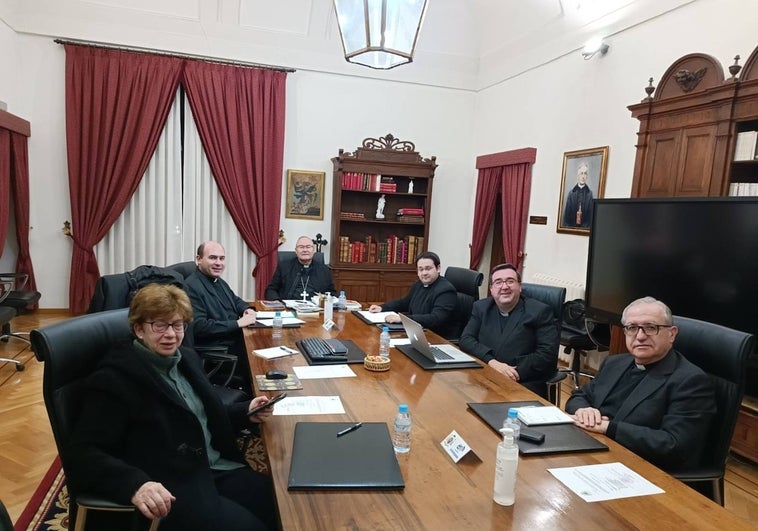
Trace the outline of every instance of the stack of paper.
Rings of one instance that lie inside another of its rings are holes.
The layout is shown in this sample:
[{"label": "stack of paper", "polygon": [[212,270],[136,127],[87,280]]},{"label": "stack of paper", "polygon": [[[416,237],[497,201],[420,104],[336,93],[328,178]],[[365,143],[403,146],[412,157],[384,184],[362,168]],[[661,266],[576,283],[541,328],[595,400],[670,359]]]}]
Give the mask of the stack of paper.
[{"label": "stack of paper", "polygon": [[524,407],[518,408],[518,417],[521,422],[528,426],[557,424],[574,423],[573,418],[562,411],[558,407],[552,406],[543,406],[539,407]]}]

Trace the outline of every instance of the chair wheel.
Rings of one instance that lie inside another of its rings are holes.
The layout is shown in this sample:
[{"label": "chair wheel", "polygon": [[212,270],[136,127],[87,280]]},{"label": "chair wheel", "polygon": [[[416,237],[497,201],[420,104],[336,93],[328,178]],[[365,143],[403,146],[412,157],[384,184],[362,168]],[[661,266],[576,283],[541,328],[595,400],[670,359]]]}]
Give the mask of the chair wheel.
[{"label": "chair wheel", "polygon": [[18,363],[20,364],[16,364],[16,370],[19,371],[19,372],[24,370],[25,368],[24,364],[22,363]]}]

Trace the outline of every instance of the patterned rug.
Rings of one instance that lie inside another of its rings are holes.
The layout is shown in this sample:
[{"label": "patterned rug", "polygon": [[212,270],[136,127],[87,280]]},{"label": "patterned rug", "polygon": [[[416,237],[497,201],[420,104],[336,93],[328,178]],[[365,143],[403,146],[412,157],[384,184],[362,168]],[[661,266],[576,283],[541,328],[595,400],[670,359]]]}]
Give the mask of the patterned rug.
[{"label": "patterned rug", "polygon": [[[56,458],[14,526],[14,531],[69,531],[68,513],[69,499],[64,477],[59,457]],[[245,455],[248,462],[252,468],[266,474],[270,473],[268,461],[262,439],[255,437],[251,437]],[[241,446],[243,442],[241,438],[239,442]]]}]

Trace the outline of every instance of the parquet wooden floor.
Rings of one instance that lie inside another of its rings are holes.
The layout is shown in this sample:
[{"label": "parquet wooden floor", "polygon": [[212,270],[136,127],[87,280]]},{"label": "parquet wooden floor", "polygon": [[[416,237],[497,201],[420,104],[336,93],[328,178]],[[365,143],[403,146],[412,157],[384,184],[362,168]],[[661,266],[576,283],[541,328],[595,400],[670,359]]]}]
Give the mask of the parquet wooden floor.
[{"label": "parquet wooden floor", "polygon": [[[27,369],[18,373],[10,363],[0,363],[0,497],[7,507],[11,517],[15,521],[23,510],[57,453],[47,417],[42,395],[43,365],[36,361],[27,344],[17,339],[10,339],[8,343],[0,342],[0,357],[16,358],[24,362]],[[758,526],[758,465],[731,457],[728,465],[726,477],[725,508]],[[70,318],[66,311],[41,310],[35,313],[16,317],[12,323],[14,330],[29,330]],[[563,402],[570,394],[569,379],[565,379],[562,395]]]}]

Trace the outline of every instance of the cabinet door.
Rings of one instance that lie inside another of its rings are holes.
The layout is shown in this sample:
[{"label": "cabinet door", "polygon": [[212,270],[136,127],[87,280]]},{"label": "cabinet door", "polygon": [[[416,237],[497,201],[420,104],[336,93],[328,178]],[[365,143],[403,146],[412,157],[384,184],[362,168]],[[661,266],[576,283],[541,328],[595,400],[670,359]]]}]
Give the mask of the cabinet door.
[{"label": "cabinet door", "polygon": [[714,177],[714,155],[716,151],[716,137],[717,129],[715,125],[683,129],[681,134],[678,169],[676,176],[676,185],[673,196],[689,196],[700,197],[710,195],[711,182]]},{"label": "cabinet door", "polygon": [[660,197],[673,196],[676,182],[675,176],[677,172],[679,160],[679,149],[681,137],[681,130],[652,133],[648,140],[647,155],[644,162],[644,167],[639,186],[634,197]]}]

